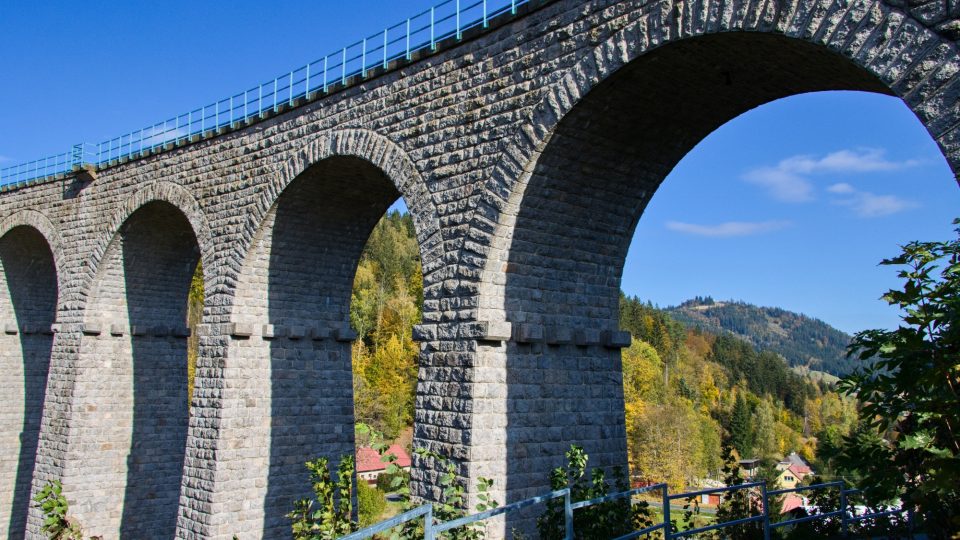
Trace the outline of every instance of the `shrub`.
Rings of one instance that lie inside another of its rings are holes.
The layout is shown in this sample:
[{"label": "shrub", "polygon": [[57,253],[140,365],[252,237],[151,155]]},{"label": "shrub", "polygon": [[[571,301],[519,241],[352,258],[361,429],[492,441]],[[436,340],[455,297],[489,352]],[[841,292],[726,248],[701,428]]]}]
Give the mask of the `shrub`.
[{"label": "shrub", "polygon": [[359,523],[360,527],[366,527],[377,522],[386,508],[387,502],[384,493],[376,487],[371,487],[366,481],[360,480],[357,485]]}]

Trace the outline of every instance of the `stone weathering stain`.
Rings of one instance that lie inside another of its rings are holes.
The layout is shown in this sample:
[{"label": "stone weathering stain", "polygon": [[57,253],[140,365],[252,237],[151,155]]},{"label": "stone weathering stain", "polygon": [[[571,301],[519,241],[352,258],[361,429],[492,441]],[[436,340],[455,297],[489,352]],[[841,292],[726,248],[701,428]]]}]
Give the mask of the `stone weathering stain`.
[{"label": "stone weathering stain", "polygon": [[[774,99],[809,91],[847,88],[900,96],[927,128],[955,171],[960,159],[960,56],[957,52],[960,6],[955,2],[732,0],[601,2],[554,0],[493,21],[491,28],[293,109],[215,136],[98,170],[0,193],[0,305],[4,396],[0,408],[0,524],[11,538],[39,536],[40,516],[25,503],[48,479],[61,478],[75,514],[91,534],[137,538],[270,538],[288,535],[283,515],[308,487],[303,462],[320,454],[334,458],[353,450],[349,312],[350,286],[363,245],[380,215],[400,195],[414,217],[424,274],[424,322],[414,330],[420,345],[414,444],[452,455],[471,489],[479,476],[496,478],[494,497],[503,503],[547,490],[548,473],[572,442],[583,445],[596,465],[626,464],[626,450],[619,351],[630,339],[617,330],[618,290],[626,249],[644,207],[669,170],[704,136],[738,114]],[[202,261],[206,291],[193,405],[186,411],[186,294],[196,261]],[[436,496],[436,471],[419,460],[412,467],[415,494]]]}]

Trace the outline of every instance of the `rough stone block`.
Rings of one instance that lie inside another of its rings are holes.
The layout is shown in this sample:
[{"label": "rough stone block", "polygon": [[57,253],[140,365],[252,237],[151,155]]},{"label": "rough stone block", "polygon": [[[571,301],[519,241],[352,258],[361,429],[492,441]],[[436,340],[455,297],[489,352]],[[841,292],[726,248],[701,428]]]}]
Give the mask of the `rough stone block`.
[{"label": "rough stone block", "polygon": [[253,334],[253,328],[251,324],[245,323],[235,323],[237,322],[228,324],[227,333],[234,338],[250,338]]},{"label": "rough stone block", "polygon": [[577,329],[574,334],[574,340],[576,345],[582,347],[594,345],[599,345],[601,341],[600,331],[596,329]]},{"label": "rough stone block", "polygon": [[542,341],[544,336],[544,329],[542,325],[525,323],[513,326],[517,330],[515,340],[520,343],[530,343]]},{"label": "rough stone block", "polygon": [[306,334],[306,330],[304,326],[294,325],[292,327],[291,325],[287,334],[290,340],[298,340],[303,338]]},{"label": "rough stone block", "polygon": [[566,327],[548,327],[546,330],[546,343],[550,345],[561,345],[573,343],[573,329]]},{"label": "rough stone block", "polygon": [[347,325],[342,326],[337,328],[335,334],[335,340],[339,342],[351,342],[357,339],[357,335],[355,331]]},{"label": "rough stone block", "polygon": [[512,338],[513,332],[513,327],[512,323],[503,321],[481,321],[483,322],[474,323],[476,328],[477,338],[484,341],[508,341]]},{"label": "rough stone block", "polygon": [[602,335],[603,346],[610,349],[621,349],[630,347],[632,340],[631,332],[625,331],[605,331]]},{"label": "rough stone block", "polygon": [[88,335],[100,335],[102,332],[102,328],[100,324],[94,323],[85,323],[82,330],[83,334]]},{"label": "rough stone block", "polygon": [[317,326],[310,329],[310,336],[312,340],[317,341],[328,339],[332,338],[332,329],[328,327],[324,326]]},{"label": "rough stone block", "polygon": [[416,342],[426,342],[435,340],[437,336],[437,325],[431,324],[422,324],[413,326],[412,339]]}]

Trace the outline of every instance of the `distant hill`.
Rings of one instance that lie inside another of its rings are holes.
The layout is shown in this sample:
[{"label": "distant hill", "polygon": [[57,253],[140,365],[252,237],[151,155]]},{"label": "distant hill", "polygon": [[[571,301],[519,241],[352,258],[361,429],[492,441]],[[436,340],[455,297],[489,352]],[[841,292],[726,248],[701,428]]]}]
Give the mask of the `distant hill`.
[{"label": "distant hill", "polygon": [[846,358],[846,348],[851,340],[851,336],[819,320],[779,308],[757,306],[737,301],[715,301],[709,297],[697,297],[678,306],[664,309],[676,320],[690,327],[697,327],[712,333],[731,333],[752,343],[756,348],[774,351],[783,356],[791,367],[800,367],[839,376],[847,374],[855,367],[857,360]]}]

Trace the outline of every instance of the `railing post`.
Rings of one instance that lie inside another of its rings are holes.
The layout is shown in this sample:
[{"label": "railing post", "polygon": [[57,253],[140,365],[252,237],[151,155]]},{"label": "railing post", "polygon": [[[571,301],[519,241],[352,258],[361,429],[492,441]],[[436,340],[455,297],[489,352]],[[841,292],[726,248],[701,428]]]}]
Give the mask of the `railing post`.
[{"label": "railing post", "polygon": [[294,75],[292,70],[289,75],[288,90],[288,100],[291,107],[293,106],[293,95]]},{"label": "railing post", "polygon": [[840,495],[841,526],[841,533],[845,538],[848,534],[847,505],[847,492],[841,486]]},{"label": "railing post", "polygon": [[670,501],[668,491],[668,486],[664,484],[663,491],[663,500],[662,504],[663,506],[664,536],[665,540],[672,540],[672,527],[670,515]]},{"label": "railing post", "polygon": [[770,540],[770,520],[769,497],[768,497],[766,481],[763,481],[761,488],[763,511],[763,532],[764,540]]},{"label": "railing post", "polygon": [[432,503],[428,503],[428,507],[426,512],[424,516],[424,540],[434,540],[433,521],[433,510]]},{"label": "railing post", "polygon": [[344,47],[342,52],[341,73],[341,83],[344,87],[346,84],[346,71],[347,53],[347,49],[348,48]]},{"label": "railing post", "polygon": [[362,41],[361,65],[361,74],[363,78],[366,78],[366,48],[367,38],[363,38]]},{"label": "railing post", "polygon": [[309,62],[306,66],[305,87],[305,97],[308,102],[310,98],[310,66]]},{"label": "railing post", "polygon": [[383,66],[384,70],[388,69],[388,55],[387,51],[388,47],[388,28],[384,28],[383,45]]},{"label": "railing post", "polygon": [[327,94],[327,90],[328,86],[327,84],[328,78],[328,59],[329,55],[324,56],[323,80],[323,92]]},{"label": "railing post", "polygon": [[515,15],[517,12],[517,7],[516,0],[511,0],[511,14]]},{"label": "railing post", "polygon": [[487,0],[483,0],[482,4],[483,18],[483,28],[487,28],[489,24],[488,23],[487,2]]},{"label": "railing post", "polygon": [[220,100],[217,100],[215,104],[215,115],[214,130],[216,131],[219,127],[220,102]]},{"label": "railing post", "polygon": [[456,0],[456,40],[462,40],[461,26],[460,13],[461,15],[460,4],[460,0]]},{"label": "railing post", "polygon": [[278,80],[276,77],[273,82],[273,109],[275,114],[278,109],[278,100],[277,102],[278,94]]},{"label": "railing post", "polygon": [[566,487],[566,491],[564,497],[565,530],[565,540],[574,540],[573,512],[570,489]]},{"label": "railing post", "polygon": [[430,38],[431,50],[435,50],[436,46],[435,43],[435,7],[431,5],[430,14]]},{"label": "railing post", "polygon": [[411,58],[410,49],[410,21],[409,17],[406,21],[406,52],[405,57],[408,62]]}]

